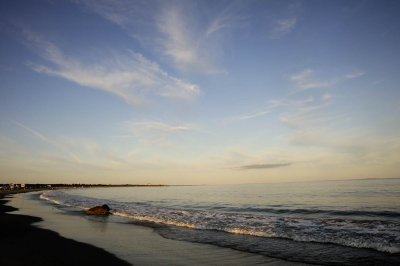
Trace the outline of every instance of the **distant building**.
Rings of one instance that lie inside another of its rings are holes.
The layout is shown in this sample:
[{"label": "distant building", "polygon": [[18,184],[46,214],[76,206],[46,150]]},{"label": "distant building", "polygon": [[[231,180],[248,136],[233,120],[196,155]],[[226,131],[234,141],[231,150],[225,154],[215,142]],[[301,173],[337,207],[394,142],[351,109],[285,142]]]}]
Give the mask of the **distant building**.
[{"label": "distant building", "polygon": [[13,185],[15,184],[11,183],[9,185],[9,189],[12,190],[13,190],[15,186]]},{"label": "distant building", "polygon": [[26,185],[22,183],[20,185],[21,189],[25,189]]}]

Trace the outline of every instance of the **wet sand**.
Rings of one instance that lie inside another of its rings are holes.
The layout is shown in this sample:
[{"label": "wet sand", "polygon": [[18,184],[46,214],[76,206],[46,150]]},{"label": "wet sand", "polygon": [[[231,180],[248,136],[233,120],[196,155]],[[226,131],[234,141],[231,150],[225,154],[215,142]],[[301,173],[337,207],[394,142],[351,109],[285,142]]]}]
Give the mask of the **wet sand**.
[{"label": "wet sand", "polygon": [[4,205],[9,201],[10,196],[5,193],[0,193],[0,249],[1,253],[0,260],[0,265],[14,266],[25,265],[39,265],[43,266],[66,265],[116,265],[125,266],[130,264],[118,258],[114,255],[100,248],[62,237],[58,233],[48,230],[35,227],[32,224],[42,221],[39,217],[30,216],[17,214],[13,214],[17,209],[13,207]]},{"label": "wet sand", "polygon": [[[193,243],[168,239],[162,237],[151,228],[129,224],[117,217],[112,216],[106,217],[89,217],[84,215],[80,212],[65,210],[61,210],[54,205],[41,201],[29,199],[28,195],[17,194],[11,201],[12,206],[19,208],[18,214],[32,215],[34,214],[44,219],[35,226],[55,231],[64,237],[72,239],[101,248],[123,260],[135,265],[305,265],[300,263],[294,263],[259,255],[218,247],[213,245]],[[119,265],[114,263],[109,263],[109,265]],[[90,266],[97,264],[90,262]],[[79,265],[84,265],[83,260]]]}]

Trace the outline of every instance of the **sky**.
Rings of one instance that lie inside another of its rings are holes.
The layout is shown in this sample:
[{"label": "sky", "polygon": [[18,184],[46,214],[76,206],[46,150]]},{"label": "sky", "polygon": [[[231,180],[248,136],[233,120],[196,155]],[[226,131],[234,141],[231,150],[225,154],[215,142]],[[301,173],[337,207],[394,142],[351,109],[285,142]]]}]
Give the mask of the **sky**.
[{"label": "sky", "polygon": [[260,0],[232,1],[46,0],[2,0],[0,8],[0,182],[48,183],[215,184],[289,182],[293,181],[400,177],[400,2],[395,0],[309,1]]}]

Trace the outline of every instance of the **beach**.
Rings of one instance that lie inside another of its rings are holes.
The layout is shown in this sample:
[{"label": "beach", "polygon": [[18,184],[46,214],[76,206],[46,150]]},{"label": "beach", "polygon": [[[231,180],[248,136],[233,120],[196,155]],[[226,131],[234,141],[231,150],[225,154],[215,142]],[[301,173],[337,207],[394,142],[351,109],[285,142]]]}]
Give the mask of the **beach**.
[{"label": "beach", "polygon": [[[255,185],[140,187],[127,187],[58,189],[8,195],[1,202],[1,247],[4,253],[0,261],[1,265],[81,265],[85,263],[101,265],[349,265],[399,265],[398,220],[400,213],[397,206],[399,180],[365,180],[361,181],[342,181]],[[85,209],[105,204],[111,208],[111,215],[105,216],[85,215]],[[347,193],[349,186],[356,187],[351,194]],[[339,197],[346,199],[345,203],[334,200]]]},{"label": "beach", "polygon": [[32,224],[41,222],[41,218],[37,217],[18,214],[13,214],[17,209],[7,205],[12,195],[4,193],[0,195],[0,237],[1,235],[0,248],[1,252],[0,261],[1,265],[15,266],[20,265],[43,265],[41,266],[52,265],[117,265],[124,266],[130,264],[118,258],[114,255],[100,248],[62,237],[58,233],[37,227]]},{"label": "beach", "polygon": [[[0,261],[0,265],[82,265],[86,264],[95,265],[307,265],[302,263],[290,262],[265,256],[218,247],[213,245],[193,243],[168,239],[162,237],[151,228],[123,223],[117,221],[105,223],[103,219],[113,219],[113,217],[89,217],[79,214],[71,215],[51,205],[38,200],[38,194],[16,194],[10,197],[3,198],[1,202],[1,232],[2,236],[1,247],[3,254]],[[7,206],[10,204],[15,207]]]},{"label": "beach", "polygon": [[[399,222],[400,212],[397,205],[400,182],[394,180],[365,180],[293,183],[289,184],[256,184],[204,186],[132,187],[63,189],[43,191],[39,194],[17,194],[10,204],[20,209],[19,214],[41,216],[44,221],[37,226],[59,232],[62,236],[99,247],[134,265],[250,265],[287,264],[300,263],[322,265],[399,265]],[[112,215],[105,217],[86,216],[84,209],[106,204],[111,208]]]}]

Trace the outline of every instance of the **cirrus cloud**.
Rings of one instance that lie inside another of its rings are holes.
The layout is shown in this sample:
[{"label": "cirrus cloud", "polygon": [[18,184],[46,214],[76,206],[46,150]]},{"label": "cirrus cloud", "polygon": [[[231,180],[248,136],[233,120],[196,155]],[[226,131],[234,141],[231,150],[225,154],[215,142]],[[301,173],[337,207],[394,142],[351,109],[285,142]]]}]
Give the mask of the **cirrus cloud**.
[{"label": "cirrus cloud", "polygon": [[144,144],[157,145],[165,146],[165,144],[170,144],[170,141],[175,135],[195,131],[195,126],[191,124],[168,124],[163,122],[151,120],[145,120],[143,121],[126,121],[122,123],[122,127],[127,134],[118,137],[129,138],[135,138]]},{"label": "cirrus cloud", "polygon": [[297,91],[303,91],[312,89],[327,88],[332,87],[338,84],[349,80],[358,78],[364,75],[365,73],[361,71],[354,71],[349,73],[342,76],[337,77],[325,80],[319,79],[315,77],[315,71],[311,69],[306,69],[291,76],[290,79],[295,85]]},{"label": "cirrus cloud", "polygon": [[136,106],[141,105],[149,99],[153,97],[174,98],[185,100],[191,100],[196,98],[200,94],[200,90],[199,86],[170,75],[165,71],[156,63],[149,60],[141,54],[128,50],[122,53],[115,53],[111,56],[98,60],[93,63],[86,63],[70,56],[66,56],[61,49],[54,44],[27,30],[24,30],[24,36],[28,42],[28,45],[39,55],[49,63],[47,64],[28,63],[28,64],[34,71],[52,76],[60,77],[73,82],[82,86],[107,92],[122,99],[129,104]]},{"label": "cirrus cloud", "polygon": [[[223,8],[209,9],[200,2],[196,3],[188,1],[179,2],[171,1],[167,2],[155,0],[151,1],[131,1],[127,0],[115,1],[106,0],[92,1],[71,0],[75,3],[97,14],[122,28],[128,35],[137,40],[144,46],[149,47],[155,52],[164,56],[174,67],[182,72],[191,72],[203,74],[216,74],[227,73],[224,69],[218,66],[217,60],[221,55],[222,45],[228,43],[222,36],[224,31],[245,25],[246,16],[241,14],[243,4],[239,2],[228,2]],[[203,18],[196,15],[201,7],[207,9]]]}]

